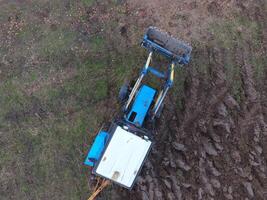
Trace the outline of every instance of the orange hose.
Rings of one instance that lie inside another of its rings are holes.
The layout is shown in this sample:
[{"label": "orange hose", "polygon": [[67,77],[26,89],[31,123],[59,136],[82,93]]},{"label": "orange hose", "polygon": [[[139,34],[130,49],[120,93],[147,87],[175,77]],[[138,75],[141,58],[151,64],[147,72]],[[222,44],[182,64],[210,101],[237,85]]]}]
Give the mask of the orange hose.
[{"label": "orange hose", "polygon": [[99,181],[99,179],[95,188],[97,190],[94,190],[92,194],[88,199],[89,200],[94,200],[97,195],[107,186],[110,184],[110,181],[108,180],[103,179],[103,180],[98,188],[97,188]]}]

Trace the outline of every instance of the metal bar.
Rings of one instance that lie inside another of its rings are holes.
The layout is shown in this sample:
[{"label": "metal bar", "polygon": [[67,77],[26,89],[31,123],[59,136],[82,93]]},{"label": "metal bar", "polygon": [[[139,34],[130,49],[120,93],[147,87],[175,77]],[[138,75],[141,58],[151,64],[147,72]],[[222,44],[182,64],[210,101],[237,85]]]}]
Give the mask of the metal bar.
[{"label": "metal bar", "polygon": [[151,72],[151,73],[159,78],[164,78],[167,76],[165,74],[161,72],[150,66],[149,68],[148,66],[148,71]]},{"label": "metal bar", "polygon": [[151,51],[149,54],[148,58],[145,65],[145,69],[147,69],[151,61],[153,52]]},{"label": "metal bar", "polygon": [[154,105],[153,108],[154,111],[156,107],[157,107],[158,103],[162,96],[163,92],[163,90],[161,90]]},{"label": "metal bar", "polygon": [[175,65],[172,61],[171,67],[170,78],[171,82],[173,82],[174,78],[174,69]]},{"label": "metal bar", "polygon": [[167,93],[167,92],[171,86],[174,79],[174,70],[175,66],[174,62],[172,62],[170,68],[169,77],[167,81],[167,84],[166,84],[164,89],[161,92],[156,102],[154,109],[154,116],[156,115],[165,97]]},{"label": "metal bar", "polygon": [[[129,98],[127,102],[125,107],[125,111],[127,110],[137,90],[144,76],[144,74],[143,72],[136,82],[133,89],[132,90],[129,96]],[[147,70],[152,57],[153,52],[152,51],[150,52],[145,65],[144,68],[144,70]]]},{"label": "metal bar", "polygon": [[167,87],[164,91],[162,97],[161,95],[161,100],[160,98],[159,102],[156,107],[154,113],[154,117],[156,115],[165,97],[168,91],[169,87]]}]

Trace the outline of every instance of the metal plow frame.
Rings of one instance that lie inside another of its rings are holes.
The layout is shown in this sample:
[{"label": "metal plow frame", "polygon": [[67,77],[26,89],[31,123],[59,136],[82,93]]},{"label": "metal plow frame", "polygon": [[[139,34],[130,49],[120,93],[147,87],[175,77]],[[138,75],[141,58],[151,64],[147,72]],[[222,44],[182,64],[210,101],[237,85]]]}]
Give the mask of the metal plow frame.
[{"label": "metal plow frame", "polygon": [[141,47],[142,46],[150,51],[156,52],[172,60],[172,62],[182,64],[188,64],[190,59],[190,55],[192,50],[192,47],[184,42],[173,37],[170,34],[166,33],[155,27],[149,27],[146,32],[141,43]]}]

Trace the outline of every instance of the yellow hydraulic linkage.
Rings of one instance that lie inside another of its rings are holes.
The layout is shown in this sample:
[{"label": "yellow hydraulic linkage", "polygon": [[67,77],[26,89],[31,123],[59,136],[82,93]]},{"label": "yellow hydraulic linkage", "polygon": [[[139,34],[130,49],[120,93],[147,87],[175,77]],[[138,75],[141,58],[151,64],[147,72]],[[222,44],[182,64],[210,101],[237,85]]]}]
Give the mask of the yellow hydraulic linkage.
[{"label": "yellow hydraulic linkage", "polygon": [[[133,89],[132,90],[129,96],[129,98],[126,104],[125,109],[126,110],[127,110],[132,101],[135,94],[141,82],[145,75],[144,76],[143,72],[136,82]],[[150,52],[145,65],[145,69],[147,69],[148,68],[151,61],[153,52]]]},{"label": "yellow hydraulic linkage", "polygon": [[105,179],[102,179],[102,182],[100,179],[102,178],[98,177],[96,186],[95,186],[91,195],[88,199],[89,200],[94,200],[99,193],[106,187],[110,184],[110,181]]},{"label": "yellow hydraulic linkage", "polygon": [[[166,84],[165,84],[164,88],[161,90],[158,96],[155,105],[154,103],[153,112],[154,116],[156,115],[159,110],[162,103],[170,87],[171,87],[170,84]],[[172,61],[169,74],[169,78],[167,82],[168,83],[169,80],[171,83],[171,85],[174,79],[174,73],[175,63],[173,62]]]}]

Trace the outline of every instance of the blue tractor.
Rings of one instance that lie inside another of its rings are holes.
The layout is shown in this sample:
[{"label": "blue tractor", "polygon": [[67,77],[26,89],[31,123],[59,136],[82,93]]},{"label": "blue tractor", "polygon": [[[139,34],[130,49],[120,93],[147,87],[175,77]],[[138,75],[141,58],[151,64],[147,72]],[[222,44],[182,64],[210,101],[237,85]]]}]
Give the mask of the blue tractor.
[{"label": "blue tractor", "polygon": [[[118,118],[113,121],[107,130],[101,130],[96,137],[93,144],[86,157],[84,164],[88,166],[93,167],[92,172],[96,175],[116,183],[126,188],[131,189],[136,179],[153,143],[153,135],[150,130],[145,127],[145,124],[153,122],[155,117],[159,117],[163,106],[163,102],[169,89],[173,85],[175,65],[184,65],[189,63],[192,48],[187,44],[174,38],[168,34],[155,27],[149,27],[146,32],[140,45],[150,52],[138,79],[131,88],[128,84],[123,85],[119,93],[120,100],[123,102],[123,114]],[[163,55],[170,63],[165,72],[161,72],[150,65],[152,57],[156,53]],[[146,84],[141,82],[148,73],[150,73],[163,80],[164,84],[159,91]]]}]

